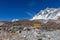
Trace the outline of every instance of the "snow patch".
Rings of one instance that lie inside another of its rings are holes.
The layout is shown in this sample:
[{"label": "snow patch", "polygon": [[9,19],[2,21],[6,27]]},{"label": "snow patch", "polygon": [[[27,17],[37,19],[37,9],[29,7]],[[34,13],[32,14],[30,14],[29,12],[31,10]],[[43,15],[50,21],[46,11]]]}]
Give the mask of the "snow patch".
[{"label": "snow patch", "polygon": [[13,19],[12,22],[19,21],[19,19]]}]

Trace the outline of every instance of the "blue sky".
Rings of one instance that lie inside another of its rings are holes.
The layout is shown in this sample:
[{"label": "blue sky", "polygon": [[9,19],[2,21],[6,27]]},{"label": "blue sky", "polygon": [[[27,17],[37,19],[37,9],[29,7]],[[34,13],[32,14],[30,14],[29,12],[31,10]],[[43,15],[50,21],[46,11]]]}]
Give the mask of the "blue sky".
[{"label": "blue sky", "polygon": [[22,20],[23,19],[30,19],[39,12],[39,11],[44,9],[48,7],[49,8],[56,8],[60,7],[60,0],[0,0],[0,20],[7,20],[18,19]]}]

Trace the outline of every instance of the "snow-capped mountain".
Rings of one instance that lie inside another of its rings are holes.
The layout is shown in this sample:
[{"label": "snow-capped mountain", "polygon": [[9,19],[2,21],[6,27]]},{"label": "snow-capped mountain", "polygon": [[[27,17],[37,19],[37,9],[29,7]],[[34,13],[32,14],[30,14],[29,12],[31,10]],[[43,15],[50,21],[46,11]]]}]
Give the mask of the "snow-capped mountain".
[{"label": "snow-capped mountain", "polygon": [[19,19],[13,19],[12,22],[17,21],[19,21]]},{"label": "snow-capped mountain", "polygon": [[47,8],[43,10],[42,10],[36,15],[32,18],[32,20],[43,19],[47,20],[50,19],[54,19],[54,20],[58,18],[60,15],[60,8]]}]

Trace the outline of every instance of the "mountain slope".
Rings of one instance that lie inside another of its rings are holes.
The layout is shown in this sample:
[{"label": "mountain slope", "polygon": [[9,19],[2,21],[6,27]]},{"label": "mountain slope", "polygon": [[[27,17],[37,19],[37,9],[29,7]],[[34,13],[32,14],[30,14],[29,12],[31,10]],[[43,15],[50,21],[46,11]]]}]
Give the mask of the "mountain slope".
[{"label": "mountain slope", "polygon": [[32,20],[43,19],[47,20],[50,19],[57,19],[60,15],[60,8],[47,8],[43,10],[42,10],[36,15],[32,18]]}]

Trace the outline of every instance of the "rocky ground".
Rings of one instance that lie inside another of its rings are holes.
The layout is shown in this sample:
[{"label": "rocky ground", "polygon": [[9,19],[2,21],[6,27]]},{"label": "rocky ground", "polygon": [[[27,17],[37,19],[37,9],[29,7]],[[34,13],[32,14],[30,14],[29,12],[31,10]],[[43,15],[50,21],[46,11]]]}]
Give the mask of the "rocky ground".
[{"label": "rocky ground", "polygon": [[[49,21],[41,20],[36,21],[38,20],[31,21],[27,20],[19,20],[21,21],[10,22],[4,21],[0,22],[1,26],[0,24],[0,40],[60,40],[60,20],[47,20]],[[39,27],[40,28],[35,28],[34,24],[40,24]]]},{"label": "rocky ground", "polygon": [[37,28],[32,28],[34,27],[28,28],[26,27],[22,30],[18,30],[14,32],[9,32],[1,30],[0,31],[0,40],[60,40],[60,30],[46,31],[48,30],[41,30]]}]

